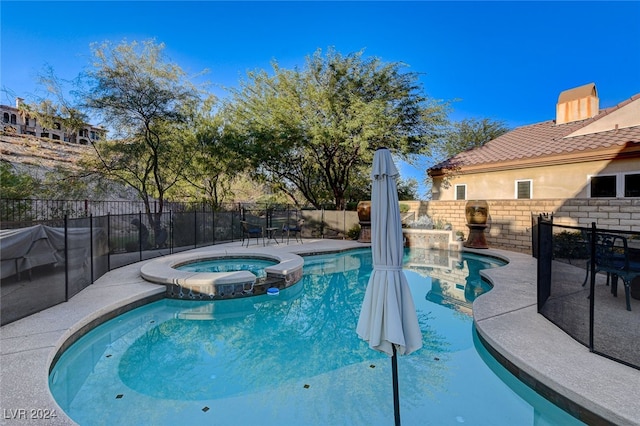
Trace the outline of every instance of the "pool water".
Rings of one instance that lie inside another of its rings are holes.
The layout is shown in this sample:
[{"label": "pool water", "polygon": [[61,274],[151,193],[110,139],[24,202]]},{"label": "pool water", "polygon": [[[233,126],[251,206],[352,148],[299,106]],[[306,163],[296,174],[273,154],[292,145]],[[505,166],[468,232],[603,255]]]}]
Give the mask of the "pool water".
[{"label": "pool water", "polygon": [[[371,250],[359,250],[338,254],[305,257],[304,278],[297,284],[281,291],[279,295],[204,302],[165,299],[133,310],[95,328],[70,347],[60,358],[49,376],[50,389],[59,405],[79,425],[178,425],[393,425],[393,405],[390,358],[369,348],[354,332],[372,265]],[[498,364],[478,341],[470,314],[472,300],[490,288],[479,276],[478,270],[501,265],[499,261],[468,254],[452,259],[446,253],[413,251],[405,256],[405,271],[417,310],[425,347],[398,360],[402,425],[571,425],[583,424],[531,390]]]},{"label": "pool water", "polygon": [[238,258],[227,257],[204,260],[183,264],[174,269],[192,272],[223,272],[248,271],[254,274],[258,278],[266,278],[266,273],[264,268],[275,265],[279,262],[271,260],[255,258]]}]

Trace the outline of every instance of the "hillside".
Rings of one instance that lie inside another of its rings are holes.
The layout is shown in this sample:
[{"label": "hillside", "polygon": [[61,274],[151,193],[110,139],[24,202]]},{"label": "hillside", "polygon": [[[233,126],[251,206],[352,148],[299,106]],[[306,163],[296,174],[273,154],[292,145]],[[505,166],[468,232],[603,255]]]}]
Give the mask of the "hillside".
[{"label": "hillside", "polygon": [[[47,172],[60,168],[71,170],[79,170],[78,161],[84,155],[93,155],[93,149],[89,146],[27,135],[16,135],[3,132],[0,135],[0,160],[9,162],[19,171],[28,173],[34,177],[43,178]],[[233,202],[254,202],[267,192],[264,186],[240,176],[233,184]],[[138,200],[138,194],[132,189],[113,183],[107,196],[101,196],[101,198],[124,200]]]},{"label": "hillside", "polygon": [[[18,171],[26,173],[39,179],[43,179],[46,173],[60,168],[73,171],[79,170],[78,162],[82,156],[93,153],[93,149],[89,146],[27,135],[17,135],[9,134],[2,132],[0,136],[0,159],[13,165]],[[139,200],[138,195],[134,190],[112,182],[107,187],[103,181],[103,190],[97,190],[94,184],[90,184],[89,191],[97,191],[99,198],[105,200]],[[82,198],[93,198],[89,193]],[[106,192],[104,188],[109,188]]]},{"label": "hillside", "polygon": [[62,141],[40,138],[28,135],[10,135],[3,132],[0,136],[0,148],[1,160],[9,162],[21,170],[29,170],[37,175],[41,174],[59,167],[72,170],[78,170],[77,161],[84,155],[91,152],[91,147]]}]

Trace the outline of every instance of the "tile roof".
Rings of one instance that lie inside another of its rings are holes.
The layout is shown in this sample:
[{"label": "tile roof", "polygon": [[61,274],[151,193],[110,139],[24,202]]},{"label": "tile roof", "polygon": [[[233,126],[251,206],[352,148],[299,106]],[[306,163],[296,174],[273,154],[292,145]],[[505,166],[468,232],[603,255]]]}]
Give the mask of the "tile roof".
[{"label": "tile roof", "polygon": [[640,126],[623,128],[569,137],[575,131],[598,120],[633,101],[640,98],[639,94],[609,109],[601,110],[599,114],[589,119],[558,125],[552,120],[542,122],[517,128],[489,142],[481,147],[462,152],[451,158],[432,167],[429,171],[485,165],[487,166],[520,161],[538,161],[542,162],[555,156],[577,154],[608,149],[616,146],[623,148],[631,144],[640,148]]}]

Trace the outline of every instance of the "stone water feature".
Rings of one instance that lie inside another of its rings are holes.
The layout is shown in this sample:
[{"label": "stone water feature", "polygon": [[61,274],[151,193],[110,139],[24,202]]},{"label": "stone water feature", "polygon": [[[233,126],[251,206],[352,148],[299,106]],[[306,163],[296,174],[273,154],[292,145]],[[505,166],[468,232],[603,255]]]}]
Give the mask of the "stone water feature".
[{"label": "stone water feature", "polygon": [[467,222],[467,226],[470,230],[468,238],[464,245],[464,246],[469,248],[484,249],[489,248],[486,239],[484,232],[488,225],[487,224],[489,213],[488,203],[483,200],[471,200],[466,203],[465,210],[465,217]]},{"label": "stone water feature", "polygon": [[360,232],[358,242],[365,243],[371,243],[371,201],[360,201],[357,206],[357,210],[359,221],[360,228]]}]

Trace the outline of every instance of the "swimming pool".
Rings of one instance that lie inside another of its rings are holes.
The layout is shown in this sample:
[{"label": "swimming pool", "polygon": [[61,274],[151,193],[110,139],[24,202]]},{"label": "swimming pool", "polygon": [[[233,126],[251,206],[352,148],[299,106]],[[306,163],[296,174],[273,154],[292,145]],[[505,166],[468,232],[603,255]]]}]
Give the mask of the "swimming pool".
[{"label": "swimming pool", "polygon": [[[50,374],[50,388],[57,402],[79,424],[261,424],[331,425],[348,424],[393,424],[393,407],[389,358],[370,349],[354,332],[371,267],[371,250],[360,250],[349,253],[306,257],[303,280],[274,297],[258,296],[249,298],[207,302],[162,300],[127,313],[92,330],[64,353]],[[497,425],[582,424],[520,383],[486,353],[476,337],[469,314],[470,301],[489,288],[476,274],[480,268],[496,266],[497,262],[471,255],[456,258],[413,252],[405,257],[405,271],[415,302],[424,339],[424,348],[399,360],[400,396],[403,425],[484,424]]]}]

